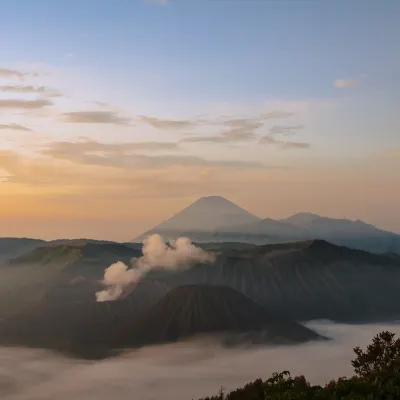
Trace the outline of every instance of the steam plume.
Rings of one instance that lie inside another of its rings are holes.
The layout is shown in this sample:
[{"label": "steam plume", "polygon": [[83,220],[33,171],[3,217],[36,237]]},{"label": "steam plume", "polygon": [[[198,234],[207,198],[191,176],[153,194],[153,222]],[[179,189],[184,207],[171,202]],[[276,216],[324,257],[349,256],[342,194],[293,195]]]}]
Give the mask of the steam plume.
[{"label": "steam plume", "polygon": [[188,238],[182,237],[168,243],[165,242],[160,235],[155,234],[147,237],[143,242],[142,253],[142,257],[132,259],[131,263],[132,269],[120,261],[110,266],[105,270],[103,283],[108,287],[104,290],[96,293],[97,302],[117,300],[121,295],[126,287],[136,284],[141,280],[144,275],[155,269],[174,270],[189,267],[197,263],[210,263],[214,261],[215,257],[212,253],[207,252],[198,247],[194,246]]}]

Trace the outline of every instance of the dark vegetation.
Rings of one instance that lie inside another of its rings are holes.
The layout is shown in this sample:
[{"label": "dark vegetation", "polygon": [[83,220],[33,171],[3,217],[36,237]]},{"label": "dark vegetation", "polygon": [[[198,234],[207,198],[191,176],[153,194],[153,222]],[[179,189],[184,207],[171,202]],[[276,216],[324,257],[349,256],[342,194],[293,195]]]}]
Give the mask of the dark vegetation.
[{"label": "dark vegetation", "polygon": [[373,338],[372,342],[365,351],[357,347],[354,351],[356,356],[352,363],[355,373],[353,377],[333,380],[324,386],[313,385],[308,382],[305,376],[292,377],[288,371],[274,374],[266,380],[259,379],[227,394],[222,387],[220,393],[214,396],[201,399],[204,400],[331,400],[391,400],[400,399],[400,339],[395,339],[395,334],[388,332],[382,332]]}]

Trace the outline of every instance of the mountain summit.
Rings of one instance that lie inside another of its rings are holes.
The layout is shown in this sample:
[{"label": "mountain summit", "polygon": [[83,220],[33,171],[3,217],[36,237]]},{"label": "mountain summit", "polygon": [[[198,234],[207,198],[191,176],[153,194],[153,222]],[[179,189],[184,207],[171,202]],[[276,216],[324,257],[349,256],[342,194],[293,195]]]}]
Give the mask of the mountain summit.
[{"label": "mountain summit", "polygon": [[156,233],[163,235],[166,239],[173,238],[187,232],[210,232],[222,227],[227,227],[251,223],[259,220],[260,218],[250,213],[228,200],[220,196],[208,196],[199,199],[170,218],[140,236],[134,241],[140,241],[148,235]]}]

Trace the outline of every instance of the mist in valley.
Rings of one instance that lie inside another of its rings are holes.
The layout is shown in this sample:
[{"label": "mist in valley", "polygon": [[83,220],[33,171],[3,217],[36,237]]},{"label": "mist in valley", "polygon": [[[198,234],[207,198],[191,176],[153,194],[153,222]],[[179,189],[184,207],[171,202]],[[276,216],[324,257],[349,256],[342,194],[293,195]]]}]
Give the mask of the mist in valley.
[{"label": "mist in valley", "polygon": [[231,349],[223,348],[213,341],[194,341],[183,343],[145,348],[101,361],[85,361],[67,358],[56,353],[46,351],[20,348],[0,348],[0,398],[10,400],[40,400],[81,398],[98,400],[113,398],[117,399],[170,400],[189,400],[217,393],[221,385],[229,391],[259,377],[265,379],[273,373],[288,369],[293,375],[304,374],[313,383],[322,384],[333,378],[352,375],[353,348],[358,345],[365,347],[371,342],[373,336],[385,329],[400,335],[400,323],[357,325],[334,324],[328,321],[315,321],[306,325],[321,334],[331,337],[333,341],[311,342],[303,345],[255,348],[241,348]]}]

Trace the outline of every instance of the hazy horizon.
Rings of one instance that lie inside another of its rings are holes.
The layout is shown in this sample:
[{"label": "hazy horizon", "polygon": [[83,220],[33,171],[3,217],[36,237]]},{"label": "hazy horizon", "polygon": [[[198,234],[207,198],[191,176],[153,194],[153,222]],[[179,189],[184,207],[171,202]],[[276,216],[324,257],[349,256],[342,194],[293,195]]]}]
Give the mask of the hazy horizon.
[{"label": "hazy horizon", "polygon": [[[129,236],[121,237],[123,236],[118,236],[114,238],[110,237],[107,237],[107,228],[106,230],[107,221],[103,222],[105,230],[105,236],[100,236],[103,234],[98,232],[99,223],[95,221],[91,221],[94,222],[97,229],[95,234],[92,236],[87,236],[79,235],[79,233],[72,236],[54,236],[50,234],[50,236],[45,234],[43,236],[39,236],[35,234],[35,230],[33,230],[34,236],[4,236],[2,237],[17,238],[25,238],[38,239],[48,241],[54,240],[69,239],[79,239],[100,240],[120,242],[129,242],[140,235],[148,230],[174,216],[178,212],[183,211],[180,209],[163,219],[156,221],[151,225],[147,226],[140,231],[132,230],[133,234],[128,233]],[[304,211],[298,211],[300,212],[284,216],[279,218],[274,218],[277,220],[288,218],[300,213],[309,214],[313,214],[315,213]],[[340,219],[344,217],[336,216],[319,215],[322,217],[335,218]],[[256,215],[255,213],[250,213],[257,217],[262,218],[271,218],[268,216]],[[359,218],[344,218],[353,221],[359,220]],[[189,206],[194,203],[187,204],[182,208],[185,208]],[[376,226],[377,228],[387,230],[382,227]],[[400,231],[394,231],[392,232],[400,234]],[[363,222],[368,224],[369,222],[364,220]],[[250,211],[244,208],[242,208],[246,211]],[[122,221],[118,222],[123,225]],[[128,226],[130,226],[130,222],[128,222]],[[392,231],[386,230],[390,232]]]},{"label": "hazy horizon", "polygon": [[383,229],[400,233],[400,122],[398,118],[400,99],[399,2],[395,0],[381,2],[365,0],[325,2],[233,1],[121,0],[117,3],[88,0],[83,4],[66,0],[3,0],[2,5],[3,24],[0,45],[8,51],[0,53],[0,237],[77,238],[81,237],[125,241],[137,236],[203,196],[221,195],[260,217],[283,218],[298,212],[310,212],[329,217],[360,219]]}]

